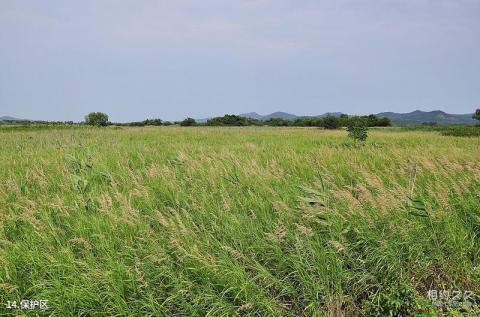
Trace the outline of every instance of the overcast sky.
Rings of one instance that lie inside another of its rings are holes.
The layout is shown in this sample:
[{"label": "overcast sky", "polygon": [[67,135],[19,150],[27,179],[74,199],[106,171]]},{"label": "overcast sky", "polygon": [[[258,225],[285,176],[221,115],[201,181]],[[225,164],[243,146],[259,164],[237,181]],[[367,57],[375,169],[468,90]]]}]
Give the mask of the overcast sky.
[{"label": "overcast sky", "polygon": [[56,1],[0,0],[0,114],[32,119],[80,121],[90,111],[108,112],[112,121],[142,120],[146,118],[182,119],[188,116],[200,118],[229,113],[286,111],[300,115],[312,115],[336,111],[359,114],[385,111],[408,112],[416,109],[427,110],[439,109],[452,113],[469,113],[480,105],[480,0],[329,0],[108,0]]}]

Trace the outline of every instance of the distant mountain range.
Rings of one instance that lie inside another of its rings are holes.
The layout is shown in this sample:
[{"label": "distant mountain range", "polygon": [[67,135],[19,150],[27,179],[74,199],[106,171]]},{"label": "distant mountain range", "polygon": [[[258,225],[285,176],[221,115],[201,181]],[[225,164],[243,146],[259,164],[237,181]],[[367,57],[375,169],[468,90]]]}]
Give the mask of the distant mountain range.
[{"label": "distant mountain range", "polygon": [[[439,110],[433,111],[424,111],[417,110],[407,113],[385,112],[374,114],[379,117],[389,117],[393,123],[397,125],[407,125],[427,123],[448,124],[475,124],[476,120],[472,119],[473,113],[469,114],[449,114]],[[315,117],[323,117],[329,115],[336,116],[340,116],[342,112],[327,113],[316,116],[298,116],[293,114],[282,112],[276,112],[266,115],[261,115],[255,112],[240,114],[240,116],[261,120],[267,120],[273,118],[279,118],[287,120],[294,120],[298,118]]]},{"label": "distant mountain range", "polygon": [[266,115],[262,116],[255,112],[249,112],[251,113],[240,114],[240,116],[264,121],[267,120],[274,118],[278,118],[286,120],[294,120],[298,118],[315,117],[322,117],[330,115],[335,116],[339,116],[342,114],[341,112],[327,113],[321,115],[315,116],[299,116],[292,114],[284,112],[276,112]]},{"label": "distant mountain range", "polygon": [[1,116],[0,119],[0,121],[15,120],[22,120],[20,119],[9,116]]},{"label": "distant mountain range", "polygon": [[474,113],[466,114],[449,114],[439,110],[427,112],[416,110],[409,113],[400,113],[388,112],[378,113],[377,116],[386,117],[390,118],[392,122],[398,125],[420,124],[428,122],[435,122],[439,124],[474,124],[477,122],[472,117]]}]

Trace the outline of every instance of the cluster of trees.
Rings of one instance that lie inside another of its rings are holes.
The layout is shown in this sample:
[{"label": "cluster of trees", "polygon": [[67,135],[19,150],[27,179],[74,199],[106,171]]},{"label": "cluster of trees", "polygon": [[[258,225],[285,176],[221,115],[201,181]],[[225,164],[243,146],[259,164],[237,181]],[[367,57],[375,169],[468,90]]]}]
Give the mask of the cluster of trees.
[{"label": "cluster of trees", "polygon": [[258,125],[259,121],[254,119],[243,117],[236,115],[231,115],[227,114],[222,117],[217,117],[210,119],[209,118],[205,124],[205,125],[210,126],[243,126]]},{"label": "cluster of trees", "polygon": [[165,126],[172,125],[173,123],[169,121],[163,121],[160,119],[145,119],[147,120],[133,122],[123,123],[112,123],[112,125],[123,126],[134,126],[138,127],[147,126]]},{"label": "cluster of trees", "polygon": [[108,121],[108,115],[104,113],[98,112],[93,112],[88,114],[85,118],[85,123],[89,125],[98,126],[116,125],[117,126],[154,126],[171,125],[174,123],[167,121],[163,121],[157,118],[155,119],[147,119],[142,121],[138,121],[125,123],[113,123]]},{"label": "cluster of trees", "polygon": [[4,121],[0,121],[0,124],[7,124],[24,125],[28,126],[29,125],[71,125],[79,124],[72,121],[54,121],[34,120],[2,120]]},{"label": "cluster of trees", "polygon": [[[264,121],[243,117],[236,115],[228,115],[228,114],[222,117],[216,117],[208,120],[202,125],[211,126],[287,126],[310,127],[322,127],[326,129],[336,129],[342,127],[347,127],[349,122],[353,117],[343,114],[338,117],[334,116],[316,117],[310,117],[298,118],[294,120],[287,120],[279,118],[272,118]],[[391,126],[391,122],[389,118],[384,117],[380,118],[374,115],[359,116],[365,123],[369,127],[376,127]],[[199,125],[193,118],[188,118],[180,123],[183,126],[188,126]]]}]

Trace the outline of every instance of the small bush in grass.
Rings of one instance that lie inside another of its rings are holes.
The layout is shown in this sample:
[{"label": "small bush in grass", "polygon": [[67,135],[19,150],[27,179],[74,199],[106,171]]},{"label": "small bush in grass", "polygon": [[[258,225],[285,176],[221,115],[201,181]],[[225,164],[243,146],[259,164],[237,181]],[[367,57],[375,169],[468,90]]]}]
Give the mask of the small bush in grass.
[{"label": "small bush in grass", "polygon": [[366,141],[366,140],[368,136],[368,126],[367,121],[363,118],[357,117],[353,117],[349,119],[347,126],[348,136],[354,140],[355,141],[362,141],[362,142]]}]

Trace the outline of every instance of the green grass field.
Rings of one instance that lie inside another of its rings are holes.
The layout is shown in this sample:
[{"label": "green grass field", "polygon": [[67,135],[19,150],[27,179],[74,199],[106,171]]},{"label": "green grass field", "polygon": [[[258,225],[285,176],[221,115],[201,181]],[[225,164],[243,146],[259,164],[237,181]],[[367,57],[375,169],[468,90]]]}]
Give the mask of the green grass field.
[{"label": "green grass field", "polygon": [[[480,138],[444,136],[432,132],[375,129],[364,146],[351,144],[344,131],[328,131],[311,128],[195,128],[161,127],[156,128],[0,130],[0,315],[107,316],[362,316],[468,314],[479,312],[480,276]],[[427,297],[428,290],[472,291],[471,306],[436,308]],[[23,299],[48,301],[48,311],[6,308],[6,303]]]}]

